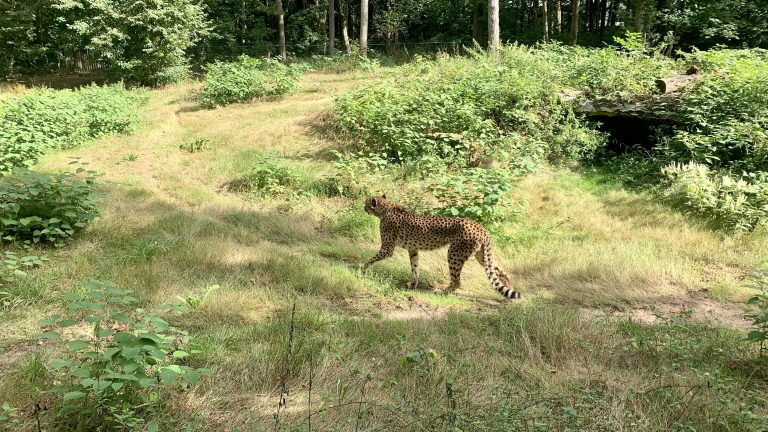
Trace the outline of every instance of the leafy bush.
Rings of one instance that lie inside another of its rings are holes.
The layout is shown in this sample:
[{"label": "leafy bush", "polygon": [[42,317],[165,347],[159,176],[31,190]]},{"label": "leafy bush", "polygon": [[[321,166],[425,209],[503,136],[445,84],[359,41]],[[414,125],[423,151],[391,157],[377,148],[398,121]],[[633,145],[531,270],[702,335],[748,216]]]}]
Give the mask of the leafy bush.
[{"label": "leafy bush", "polygon": [[85,228],[99,213],[98,206],[100,195],[96,189],[95,173],[80,167],[75,174],[66,172],[52,175],[38,173],[24,169],[17,169],[7,176],[0,178],[0,234],[3,241],[22,242],[26,245],[46,243],[61,247],[65,240],[71,239],[77,232]]},{"label": "leafy bush", "polygon": [[[19,257],[15,252],[9,251],[5,251],[0,257],[3,261],[0,261],[0,287],[8,284],[18,277],[23,277],[28,274],[22,269],[31,269],[42,265],[49,260],[45,255],[41,256],[27,255]],[[2,292],[0,292],[0,308],[5,306]]]},{"label": "leafy bush", "polygon": [[285,193],[297,186],[300,182],[301,178],[295,168],[274,157],[266,156],[262,156],[251,172],[228,183],[228,188],[233,191],[254,193],[265,196],[278,195]]},{"label": "leafy bush", "polygon": [[92,86],[73,91],[65,90],[39,90],[29,91],[21,95],[5,98],[0,105],[0,175],[6,174],[16,167],[32,166],[40,155],[51,149],[64,149],[73,147],[94,138],[106,135],[130,132],[138,121],[137,109],[146,99],[146,95],[142,92],[128,90],[121,84],[102,87]]},{"label": "leafy bush", "polygon": [[236,62],[218,62],[208,65],[204,84],[199,96],[202,103],[207,106],[218,106],[238,102],[245,102],[259,97],[284,95],[294,89],[298,83],[298,73],[296,69],[286,66],[274,59],[257,59],[242,55]]},{"label": "leafy bush", "polygon": [[676,107],[683,125],[672,137],[664,142],[662,148],[669,159],[679,162],[691,162],[706,163],[709,167],[745,171],[768,171],[768,52],[761,50],[716,50],[707,52],[697,51],[686,57],[689,62],[699,64],[706,73],[680,101]]},{"label": "leafy bush", "polygon": [[761,50],[716,50],[707,52],[697,51],[687,56],[687,61],[699,65],[705,75],[679,101],[668,107],[677,113],[682,125],[662,141],[657,153],[660,160],[673,163],[663,171],[672,180],[671,195],[682,197],[688,207],[726,228],[741,231],[750,230],[765,222],[768,215],[768,53]]},{"label": "leafy bush", "polygon": [[339,53],[335,55],[325,56],[313,56],[305,62],[312,69],[335,73],[342,73],[360,70],[365,71],[377,70],[380,66],[378,60],[367,57],[362,55],[357,47],[354,47],[350,53]]},{"label": "leafy bush", "polygon": [[764,173],[746,175],[735,178],[725,173],[710,170],[706,165],[694,163],[688,164],[673,164],[663,169],[664,173],[672,183],[666,193],[682,204],[694,210],[702,216],[709,219],[718,226],[737,231],[748,231],[760,224],[764,224],[768,217],[768,174]]},{"label": "leafy bush", "polygon": [[[188,309],[179,305],[165,306],[154,312],[137,307],[137,300],[130,291],[121,289],[110,282],[91,281],[79,290],[65,295],[69,302],[67,317],[56,315],[40,322],[46,330],[40,337],[46,339],[65,339],[72,356],[51,360],[51,367],[59,384],[51,389],[51,393],[62,395],[56,422],[76,424],[80,430],[95,430],[99,428],[129,430],[158,430],[157,421],[160,417],[163,401],[160,395],[179,386],[183,388],[196,385],[201,375],[211,374],[207,369],[196,369],[184,364],[191,353],[184,350],[189,340],[187,332],[171,325],[161,317],[160,312],[184,313]],[[63,330],[82,325],[92,327],[91,335]]]},{"label": "leafy bush", "polygon": [[767,349],[766,344],[768,341],[768,269],[762,269],[752,276],[753,284],[750,286],[759,292],[748,299],[747,304],[750,305],[750,309],[747,313],[747,317],[752,319],[752,325],[753,329],[748,333],[747,339],[751,342],[758,343],[760,346],[761,355]]},{"label": "leafy bush", "polygon": [[655,80],[674,73],[677,65],[673,60],[656,53],[648,53],[639,34],[629,32],[625,38],[613,38],[623,49],[611,47],[600,49],[577,47],[567,47],[556,44],[541,45],[540,55],[557,66],[565,85],[583,91],[584,95],[593,99],[608,98],[622,100],[631,100],[641,96],[655,93]]},{"label": "leafy bush", "polygon": [[508,169],[490,169],[475,168],[466,170],[460,174],[444,174],[428,181],[425,188],[436,200],[436,204],[427,209],[430,213],[451,216],[467,217],[481,222],[494,223],[501,219],[502,201],[505,194],[512,186],[512,176]]},{"label": "leafy bush", "polygon": [[[562,85],[562,74],[557,65],[533,49],[514,46],[504,49],[499,57],[476,53],[470,58],[442,58],[432,63],[419,58],[415,63],[398,68],[391,77],[342,95],[336,102],[337,123],[364,152],[379,155],[390,161],[401,163],[436,157],[463,166],[477,166],[481,160],[489,158],[511,160],[522,156],[535,158],[534,166],[546,159],[559,160],[563,156],[588,155],[602,143],[602,138],[571,114],[558,95]],[[565,132],[569,138],[553,145]]]}]

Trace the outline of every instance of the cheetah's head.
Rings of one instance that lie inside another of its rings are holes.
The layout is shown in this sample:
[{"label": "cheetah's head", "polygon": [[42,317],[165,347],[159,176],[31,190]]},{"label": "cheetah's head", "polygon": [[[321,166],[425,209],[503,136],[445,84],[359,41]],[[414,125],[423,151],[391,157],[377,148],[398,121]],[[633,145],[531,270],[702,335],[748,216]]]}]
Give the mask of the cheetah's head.
[{"label": "cheetah's head", "polygon": [[368,213],[372,215],[379,216],[384,208],[388,202],[386,199],[386,195],[382,195],[378,196],[371,196],[366,199],[364,207],[364,210]]}]

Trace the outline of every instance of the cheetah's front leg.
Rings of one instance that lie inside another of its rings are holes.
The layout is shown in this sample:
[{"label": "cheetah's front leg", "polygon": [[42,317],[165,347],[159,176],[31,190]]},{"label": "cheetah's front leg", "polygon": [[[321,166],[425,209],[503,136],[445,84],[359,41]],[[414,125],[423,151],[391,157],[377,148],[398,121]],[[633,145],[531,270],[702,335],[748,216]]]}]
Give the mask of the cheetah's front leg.
[{"label": "cheetah's front leg", "polygon": [[364,264],[360,268],[361,271],[366,271],[368,267],[369,267],[376,262],[392,256],[395,248],[395,241],[383,241],[379,252],[370,259]]}]

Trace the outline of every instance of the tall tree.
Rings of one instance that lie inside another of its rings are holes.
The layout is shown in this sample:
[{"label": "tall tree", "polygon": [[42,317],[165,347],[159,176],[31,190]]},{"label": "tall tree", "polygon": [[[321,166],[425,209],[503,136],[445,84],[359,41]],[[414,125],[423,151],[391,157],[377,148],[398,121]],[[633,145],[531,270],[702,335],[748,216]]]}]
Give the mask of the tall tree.
[{"label": "tall tree", "polygon": [[282,0],[275,0],[278,18],[278,36],[280,53],[280,57],[283,62],[287,62],[287,57],[285,37],[285,32],[284,11],[282,3]]},{"label": "tall tree", "polygon": [[349,1],[339,0],[340,2],[341,23],[342,27],[342,35],[345,52],[349,53],[350,48],[349,29],[349,19],[350,15],[349,10]]},{"label": "tall tree", "polygon": [[488,0],[488,43],[489,49],[494,50],[498,49],[500,45],[500,35],[499,12],[499,0]]},{"label": "tall tree", "polygon": [[577,45],[579,22],[579,6],[580,0],[572,0],[571,7],[571,19],[570,42],[571,45]]},{"label": "tall tree", "polygon": [[482,21],[483,7],[484,0],[474,0],[473,11],[472,23],[473,29],[472,33],[474,42],[478,44],[483,44],[484,40],[483,35],[483,30],[481,24]]},{"label": "tall tree", "polygon": [[333,54],[335,50],[335,0],[329,0],[328,3],[328,53]]},{"label": "tall tree", "polygon": [[84,42],[86,48],[114,67],[121,77],[150,85],[164,84],[182,79],[188,71],[188,61],[186,50],[192,47],[203,37],[208,35],[210,30],[204,9],[196,0],[168,0],[160,2],[137,2],[129,0],[104,0],[97,2],[78,2],[66,0],[55,0],[53,7],[73,20],[67,24],[68,29]]},{"label": "tall tree", "polygon": [[359,43],[361,52],[363,56],[367,56],[368,42],[368,0],[361,0],[360,19],[360,39]]},{"label": "tall tree", "polygon": [[558,37],[561,37],[562,33],[562,1],[560,0],[556,0],[556,8],[555,15],[556,25],[556,29]]},{"label": "tall tree", "polygon": [[547,6],[548,0],[542,0],[542,14],[543,20],[544,40],[545,42],[549,42],[549,35],[548,12],[548,8]]},{"label": "tall tree", "polygon": [[645,14],[646,4],[645,0],[636,0],[634,15],[634,28],[635,32],[643,34],[644,32],[644,20]]}]

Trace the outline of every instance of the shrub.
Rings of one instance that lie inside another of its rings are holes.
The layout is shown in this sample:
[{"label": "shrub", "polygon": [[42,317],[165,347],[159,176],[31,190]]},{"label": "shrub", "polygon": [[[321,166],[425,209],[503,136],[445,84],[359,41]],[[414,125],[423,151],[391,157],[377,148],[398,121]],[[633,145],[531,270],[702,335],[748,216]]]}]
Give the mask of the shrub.
[{"label": "shrub", "polygon": [[556,44],[541,45],[540,55],[546,58],[558,68],[566,86],[583,91],[584,95],[592,99],[605,99],[632,100],[640,96],[651,94],[656,91],[655,80],[674,73],[677,65],[673,60],[656,53],[647,53],[637,33],[630,33],[624,38],[614,38],[623,49],[608,47],[601,49],[578,47],[566,47]]},{"label": "shrub", "polygon": [[238,102],[245,102],[259,97],[284,95],[294,89],[298,83],[298,74],[297,70],[284,65],[275,59],[257,59],[242,55],[236,62],[218,62],[208,65],[204,84],[199,96],[202,103],[207,106],[218,106]]},{"label": "shrub", "polygon": [[379,61],[362,55],[357,47],[353,47],[350,53],[339,53],[335,55],[325,56],[313,56],[305,62],[312,69],[335,73],[341,73],[361,70],[362,71],[371,71],[380,68]]},{"label": "shrub", "polygon": [[466,170],[460,174],[444,174],[428,181],[425,188],[435,199],[436,203],[426,210],[430,213],[448,216],[456,216],[465,217],[486,223],[496,223],[501,219],[503,206],[501,205],[505,194],[512,186],[512,176],[508,169],[489,169],[475,168]]},{"label": "shrub", "polygon": [[688,164],[672,164],[662,170],[671,183],[667,190],[667,194],[721,227],[738,231],[748,231],[765,222],[768,215],[768,176],[764,173],[757,174],[753,173],[735,178],[728,174],[710,170],[706,165],[694,163]]},{"label": "shrub", "polygon": [[768,342],[768,268],[759,271],[752,276],[753,284],[750,286],[759,292],[748,299],[749,310],[746,316],[752,320],[752,330],[748,333],[747,340],[751,342],[759,344],[760,348],[761,354],[765,352],[766,348],[766,342]]},{"label": "shrub", "polygon": [[228,188],[233,191],[240,192],[254,193],[258,195],[266,196],[283,194],[300,184],[301,178],[296,170],[290,165],[276,158],[268,156],[262,156],[257,162],[251,173],[245,175],[232,181],[228,184]]},{"label": "shrub", "polygon": [[[171,325],[161,317],[160,312],[184,313],[188,310],[181,305],[163,306],[156,312],[137,307],[137,300],[130,291],[121,289],[110,282],[91,281],[81,289],[64,295],[70,302],[67,317],[56,315],[40,322],[46,330],[40,337],[46,339],[65,339],[72,356],[52,360],[50,365],[59,384],[51,389],[51,393],[62,395],[56,421],[78,425],[79,430],[95,430],[99,428],[129,430],[158,430],[157,422],[160,417],[163,401],[161,395],[175,388],[194,386],[202,375],[211,373],[205,369],[196,369],[185,365],[190,353],[185,351],[189,338],[187,332]],[[63,329],[79,325],[92,326],[91,335],[85,335],[80,332],[65,332]]]},{"label": "shrub", "polygon": [[[0,263],[0,287],[5,286],[17,278],[26,276],[27,274],[24,270],[31,269],[42,265],[49,260],[44,254],[43,256],[27,255],[19,257],[16,252],[6,251],[0,256],[1,260]],[[2,292],[0,292],[0,307],[8,306],[4,302]]]},{"label": "shrub", "polygon": [[[588,129],[586,124],[572,115],[559,96],[562,83],[562,73],[556,65],[533,49],[514,46],[504,49],[499,57],[477,53],[470,58],[452,58],[429,62],[422,59],[397,69],[390,78],[343,94],[336,102],[337,123],[353,140],[361,150],[397,163],[437,158],[462,166],[477,166],[479,161],[489,158],[510,160],[521,155],[535,158],[535,166],[547,158],[559,160],[565,155],[588,155],[603,142],[596,133]],[[552,145],[565,131],[571,139]]]},{"label": "shrub", "polygon": [[690,92],[686,93],[679,103],[679,115],[683,125],[672,137],[664,142],[663,150],[669,159],[680,162],[693,162],[704,163],[711,167],[749,171],[768,171],[768,54],[761,50],[735,50],[717,51],[709,52],[695,52],[688,57],[690,62],[701,64],[706,73]]},{"label": "shrub", "polygon": [[2,240],[12,242],[22,242],[26,245],[46,243],[61,247],[65,240],[71,239],[77,232],[85,228],[99,213],[98,206],[100,195],[96,189],[95,178],[96,174],[92,171],[86,171],[82,167],[77,169],[77,173],[42,174],[24,169],[17,169],[7,176],[0,178],[0,233]]},{"label": "shrub", "polygon": [[6,174],[16,167],[32,166],[40,155],[51,149],[64,149],[73,147],[94,138],[106,135],[130,132],[138,121],[137,109],[146,99],[146,95],[142,92],[126,90],[122,84],[104,87],[92,86],[73,91],[65,90],[41,90],[29,91],[21,95],[5,98],[0,105],[0,175]]}]

